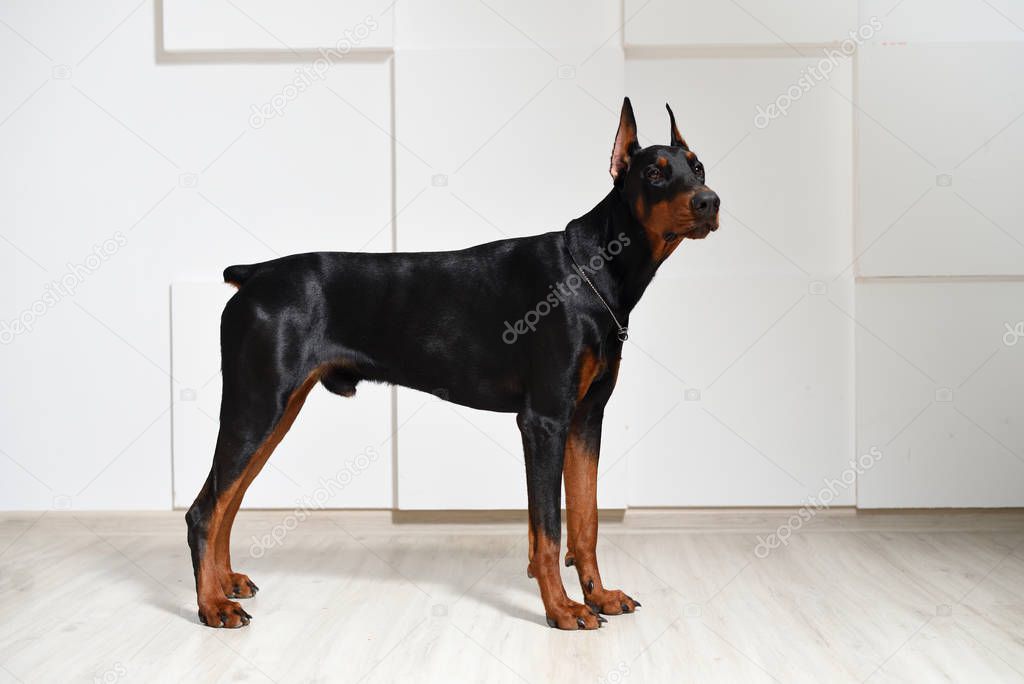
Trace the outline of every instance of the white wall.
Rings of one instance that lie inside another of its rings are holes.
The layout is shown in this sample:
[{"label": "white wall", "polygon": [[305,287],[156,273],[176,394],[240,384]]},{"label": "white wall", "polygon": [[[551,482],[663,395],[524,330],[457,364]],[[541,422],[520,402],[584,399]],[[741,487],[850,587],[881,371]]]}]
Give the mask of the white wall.
[{"label": "white wall", "polygon": [[[224,265],[317,249],[443,249],[559,228],[595,203],[608,189],[607,160],[622,93],[632,96],[643,143],[666,141],[666,99],[724,201],[722,229],[704,243],[683,245],[634,314],[618,390],[609,408],[600,484],[602,506],[796,505],[842,474],[851,458],[877,445],[885,456],[835,501],[866,506],[1023,505],[1024,480],[1020,345],[1003,346],[1004,324],[1021,321],[1021,201],[1012,182],[1023,139],[1020,35],[1005,18],[966,1],[789,2],[779,8],[654,0],[550,3],[460,0],[336,3],[313,0],[291,3],[164,0],[163,5],[112,2],[99,10],[62,2],[56,11],[25,2],[0,7],[0,53],[6,85],[0,91],[0,267],[0,322],[15,320],[108,237],[111,255],[74,279],[75,292],[38,305],[32,329],[0,348],[0,366],[8,387],[0,413],[0,508],[160,508],[187,505],[208,469],[218,400],[216,311],[230,291],[216,282]],[[354,402],[319,391],[246,501],[249,506],[294,506],[375,443],[383,454],[326,502],[331,506],[426,508],[508,508],[526,503],[519,438],[511,417],[469,411],[406,390],[391,390],[361,387]],[[883,25],[854,58],[838,57],[830,76],[802,93],[785,114],[760,126],[755,116],[874,15]],[[288,88],[330,46],[346,56],[301,92]],[[253,108],[273,102],[282,114],[254,121]],[[999,10],[1024,24],[1023,2]],[[489,486],[462,488],[450,472]],[[502,185],[537,200],[512,202]],[[557,164],[549,163],[551,149],[567,150]]]}]

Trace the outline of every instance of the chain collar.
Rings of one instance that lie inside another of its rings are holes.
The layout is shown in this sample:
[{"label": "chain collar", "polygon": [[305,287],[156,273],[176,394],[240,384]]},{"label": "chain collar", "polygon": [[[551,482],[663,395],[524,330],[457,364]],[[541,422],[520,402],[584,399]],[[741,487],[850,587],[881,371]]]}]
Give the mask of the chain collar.
[{"label": "chain collar", "polygon": [[567,240],[564,244],[566,252],[572,262],[574,267],[584,281],[590,288],[609,313],[617,328],[617,337],[620,342],[625,342],[628,338],[628,328],[620,323],[614,312],[607,302],[590,279],[576,261],[569,248]]}]

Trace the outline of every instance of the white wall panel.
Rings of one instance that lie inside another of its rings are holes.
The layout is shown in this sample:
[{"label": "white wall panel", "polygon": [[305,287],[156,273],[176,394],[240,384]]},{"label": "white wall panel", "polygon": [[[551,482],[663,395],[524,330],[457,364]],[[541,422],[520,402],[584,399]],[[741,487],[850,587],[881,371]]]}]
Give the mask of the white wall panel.
[{"label": "white wall panel", "polygon": [[[215,267],[219,270],[230,263],[265,260],[281,254],[320,250],[389,251],[391,246],[389,180],[391,175],[388,64],[352,64],[334,67],[321,83],[292,101],[279,114],[255,128],[251,124],[216,163],[213,173],[203,174],[185,196],[204,210],[196,220],[200,226],[215,222],[229,228],[239,245]],[[302,498],[325,488],[321,481],[346,479],[354,459],[372,448],[379,457],[342,489],[323,505],[332,508],[393,506],[390,431],[390,389],[364,384],[353,401],[343,401],[319,387],[313,391],[294,427],[248,495],[247,507],[292,507]],[[175,371],[175,506],[189,506],[209,467],[217,425],[209,419],[219,414],[220,378],[216,376],[194,402],[181,402],[181,394],[199,374],[209,381],[208,366],[218,369],[218,314],[224,300],[224,288],[215,287],[200,294],[182,285],[173,320],[175,367],[191,371],[189,377]],[[221,299],[205,308],[201,300],[215,290]],[[177,318],[193,321],[181,332]],[[361,160],[358,165],[346,162],[354,157]]]},{"label": "white wall panel", "polygon": [[[0,16],[52,57],[52,63],[33,49],[18,53],[19,90],[0,127],[0,152],[17,163],[0,165],[0,205],[5,206],[0,260],[9,279],[0,290],[0,320],[9,321],[34,304],[53,281],[61,279],[119,231],[127,241],[44,312],[31,332],[20,336],[0,353],[0,375],[20,392],[5,393],[0,411],[7,419],[0,447],[0,481],[4,508],[49,509],[58,505],[78,509],[167,509],[171,504],[170,283],[181,279],[215,280],[227,264],[265,260],[278,254],[323,249],[390,249],[389,64],[348,62],[296,98],[262,127],[250,126],[251,106],[268,102],[295,78],[296,64],[256,63],[155,65],[153,4],[125,3],[101,12],[62,2],[57,20],[19,5]],[[345,97],[352,106],[340,101],[325,85]]]},{"label": "white wall panel", "polygon": [[876,446],[884,456],[858,482],[858,505],[865,508],[910,507],[983,507],[1024,505],[1024,402],[1020,389],[1024,384],[1024,340],[1006,331],[1024,328],[1024,282],[904,282],[878,281],[858,284],[857,318],[861,325],[857,330],[858,454]]},{"label": "white wall panel", "polygon": [[[588,48],[574,47],[567,50],[583,56],[570,71],[542,49],[531,47],[507,49],[399,50],[396,56],[397,249],[404,251],[456,249],[498,239],[563,229],[567,221],[588,211],[612,186],[607,169],[622,93],[622,52],[617,47],[601,49],[584,63]],[[521,440],[513,415],[487,414],[445,404],[412,390],[399,390],[397,421],[399,425],[398,499],[400,508],[522,508],[526,503]],[[625,486],[603,486],[599,493],[602,508],[622,508],[626,499]],[[480,481],[480,486],[467,487],[466,483]]]},{"label": "white wall panel", "polygon": [[[852,338],[852,278],[849,273],[852,196],[850,110],[851,68],[841,61],[830,78],[804,93],[787,112],[760,128],[754,121],[758,108],[774,101],[817,60],[794,58],[750,59],[641,59],[628,60],[626,76],[643,144],[666,144],[669,126],[664,101],[672,103],[682,134],[706,165],[708,184],[722,197],[721,229],[703,242],[685,242],[663,268],[634,313],[617,393],[608,412],[619,424],[612,450],[627,454],[631,506],[795,505],[818,493],[826,479],[838,477],[852,457],[853,348]],[[852,504],[853,490],[843,490],[836,501]]]},{"label": "white wall panel", "polygon": [[1024,108],[1024,80],[1017,77],[1024,55],[1024,45],[1014,44],[867,46],[861,49],[859,72],[859,218],[856,240],[860,275],[991,275],[1024,273],[1024,228],[1018,218],[1024,213],[1024,201],[1013,174],[1006,173],[1024,153],[1024,123],[1017,119]]},{"label": "white wall panel", "polygon": [[164,49],[171,52],[190,51],[273,51],[306,50],[335,47],[340,45],[358,49],[371,48],[389,48],[392,42],[393,4],[390,0],[358,0],[343,2],[332,2],[328,0],[301,0],[284,3],[267,0],[162,0],[163,9]]},{"label": "white wall panel", "polygon": [[525,509],[527,504],[525,474],[521,440],[514,414],[479,411],[451,404],[429,394],[402,389],[398,391],[398,455],[397,507],[404,509]]},{"label": "white wall panel", "polygon": [[785,114],[764,123],[757,114],[786,92],[818,60],[795,58],[747,59],[629,59],[626,68],[626,83],[637,117],[641,144],[667,144],[669,131],[665,102],[672,104],[682,134],[706,166],[709,185],[723,198],[723,222],[731,228],[714,236],[715,240],[673,256],[669,266],[683,272],[782,274],[804,273],[829,280],[850,264],[850,239],[852,202],[851,67],[847,59],[839,62],[830,76],[793,102]]},{"label": "white wall panel", "polygon": [[584,49],[583,58],[601,47],[620,47],[621,6],[619,0],[565,0],[555,3],[538,0],[515,1],[509,0],[398,0],[396,7],[396,48],[401,49],[482,49],[527,48],[548,51],[552,57],[562,59],[570,58],[576,50]]},{"label": "white wall panel", "polygon": [[[392,504],[392,463],[390,409],[390,390],[382,385],[362,384],[353,399],[333,395],[319,385],[314,388],[291,429],[246,495],[245,506],[255,508],[360,508],[390,508]],[[219,335],[221,310],[236,290],[222,283],[177,283],[172,290],[173,372],[175,377],[173,403],[174,443],[174,504],[179,507],[190,506],[210,470],[218,430],[221,388]]]},{"label": "white wall panel", "polygon": [[609,191],[608,159],[615,132],[622,89],[622,57],[619,49],[600,50],[587,64],[559,77],[558,64],[538,49],[401,51],[396,56],[396,101],[398,248],[403,251],[450,249],[507,237],[562,229],[569,220],[586,212]]},{"label": "white wall panel", "polygon": [[974,0],[860,0],[861,21],[869,21],[872,15],[881,19],[882,27],[871,40],[878,43],[886,42],[931,43],[1023,41],[1024,31],[1019,30],[1024,23],[1024,3],[1019,0],[988,0],[980,3]]},{"label": "white wall panel", "polygon": [[857,4],[852,0],[790,0],[770,3],[745,0],[730,2],[700,2],[696,0],[624,0],[625,42],[627,46],[769,45],[777,45],[836,42],[847,38],[850,30],[857,28]]},{"label": "white wall panel", "polygon": [[[800,276],[755,277],[700,274],[657,278],[634,314],[620,372],[620,385],[607,413],[615,425],[605,455],[627,454],[631,506],[799,505],[822,488],[826,479],[839,477],[852,457],[852,322],[840,309],[853,311],[850,283],[833,284],[832,291],[820,295],[808,293],[808,282]],[[853,504],[853,489],[842,489],[835,502]],[[693,243],[679,248],[698,251],[705,245]]]}]

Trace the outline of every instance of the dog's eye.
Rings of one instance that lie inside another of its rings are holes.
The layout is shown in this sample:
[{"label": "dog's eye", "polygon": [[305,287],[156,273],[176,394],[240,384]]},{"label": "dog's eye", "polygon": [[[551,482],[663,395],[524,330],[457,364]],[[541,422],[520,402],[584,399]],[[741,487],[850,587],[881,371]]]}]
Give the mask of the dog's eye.
[{"label": "dog's eye", "polygon": [[659,168],[654,166],[649,166],[645,171],[645,177],[647,181],[654,182],[661,182],[664,178],[664,174]]},{"label": "dog's eye", "polygon": [[698,176],[701,181],[703,182],[705,178],[705,172],[703,164],[699,161],[695,161],[693,168],[694,173]]}]

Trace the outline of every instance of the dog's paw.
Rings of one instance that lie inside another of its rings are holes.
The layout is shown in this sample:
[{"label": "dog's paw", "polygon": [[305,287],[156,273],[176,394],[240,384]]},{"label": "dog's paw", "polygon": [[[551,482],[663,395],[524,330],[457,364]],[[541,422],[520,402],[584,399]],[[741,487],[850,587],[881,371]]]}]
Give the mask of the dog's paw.
[{"label": "dog's paw", "polygon": [[224,599],[219,599],[208,602],[200,602],[198,614],[201,624],[211,627],[237,628],[248,625],[252,617],[238,603]]},{"label": "dog's paw", "polygon": [[586,594],[585,600],[587,605],[591,610],[607,615],[617,615],[634,612],[641,604],[620,590],[597,589]]},{"label": "dog's paw", "polygon": [[228,598],[251,598],[255,596],[259,589],[255,583],[246,575],[239,573],[230,573],[223,576],[221,580],[221,585],[225,595]]},{"label": "dog's paw", "polygon": [[546,616],[547,624],[551,627],[565,630],[598,629],[606,620],[593,612],[590,608],[582,604],[567,600],[565,603],[559,605]]}]

